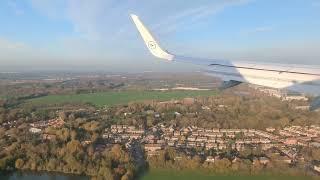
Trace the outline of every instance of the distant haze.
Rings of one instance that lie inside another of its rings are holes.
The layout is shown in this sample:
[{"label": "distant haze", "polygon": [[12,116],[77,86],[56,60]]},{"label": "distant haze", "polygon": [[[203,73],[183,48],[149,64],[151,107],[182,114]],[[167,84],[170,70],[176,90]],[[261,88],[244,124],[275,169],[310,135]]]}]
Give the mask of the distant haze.
[{"label": "distant haze", "polygon": [[151,1],[146,0],[26,0],[1,0],[0,5],[0,71],[65,70],[92,71],[99,70],[123,72],[156,71],[195,71],[199,68],[186,65],[172,64],[160,61],[151,56],[144,45],[129,17],[129,13],[135,13],[149,26],[165,48],[174,53],[191,56],[269,62],[320,65],[320,0],[314,0],[267,0],[200,0],[196,1],[172,0]]}]

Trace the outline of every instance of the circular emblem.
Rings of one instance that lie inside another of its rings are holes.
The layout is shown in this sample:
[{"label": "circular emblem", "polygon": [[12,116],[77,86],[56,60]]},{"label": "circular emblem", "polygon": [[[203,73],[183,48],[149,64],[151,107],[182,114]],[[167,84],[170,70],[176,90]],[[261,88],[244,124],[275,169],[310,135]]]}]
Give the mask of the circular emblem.
[{"label": "circular emblem", "polygon": [[155,42],[153,41],[149,41],[148,43],[148,47],[151,49],[156,49],[157,46]]}]

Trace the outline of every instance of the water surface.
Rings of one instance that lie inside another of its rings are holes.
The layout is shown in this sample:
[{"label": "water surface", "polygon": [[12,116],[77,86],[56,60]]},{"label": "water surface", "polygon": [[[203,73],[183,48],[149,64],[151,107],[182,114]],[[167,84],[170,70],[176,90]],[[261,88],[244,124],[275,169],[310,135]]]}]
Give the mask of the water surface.
[{"label": "water surface", "polygon": [[3,180],[89,180],[89,178],[84,176],[77,176],[62,174],[46,173],[42,173],[24,172],[15,172],[13,173],[1,173],[0,175],[0,179]]}]

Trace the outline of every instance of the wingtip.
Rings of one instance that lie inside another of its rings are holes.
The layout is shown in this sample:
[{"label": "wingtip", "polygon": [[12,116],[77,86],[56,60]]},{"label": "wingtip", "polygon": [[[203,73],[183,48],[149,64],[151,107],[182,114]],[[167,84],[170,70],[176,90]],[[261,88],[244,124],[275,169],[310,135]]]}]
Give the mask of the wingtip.
[{"label": "wingtip", "polygon": [[169,60],[171,61],[174,57],[175,56],[171,54],[161,48],[158,43],[149,31],[144,25],[141,21],[138,16],[134,14],[130,14],[131,17],[142,38],[144,40],[145,44],[151,53],[155,56],[159,58]]},{"label": "wingtip", "polygon": [[131,18],[133,19],[138,18],[138,16],[134,14],[130,14]]}]

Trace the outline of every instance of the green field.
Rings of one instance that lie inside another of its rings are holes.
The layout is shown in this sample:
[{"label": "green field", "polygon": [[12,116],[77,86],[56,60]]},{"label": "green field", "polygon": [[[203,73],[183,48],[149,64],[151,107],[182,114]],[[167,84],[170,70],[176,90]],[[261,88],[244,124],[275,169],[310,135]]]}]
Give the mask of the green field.
[{"label": "green field", "polygon": [[216,95],[216,91],[169,91],[165,92],[153,91],[124,91],[122,92],[106,92],[86,94],[66,95],[51,95],[43,97],[31,99],[26,103],[36,104],[34,105],[49,104],[72,103],[82,102],[83,103],[91,103],[97,106],[109,106],[121,104],[126,104],[130,102],[133,102],[147,100],[156,100],[165,101],[173,99],[179,99],[187,97],[208,96]]},{"label": "green field", "polygon": [[150,172],[141,178],[141,180],[310,180],[314,179],[311,177],[307,177],[287,176],[276,176],[262,175],[252,176],[230,175],[222,176],[206,175],[202,173],[198,172],[178,172],[161,170],[158,170]]}]

